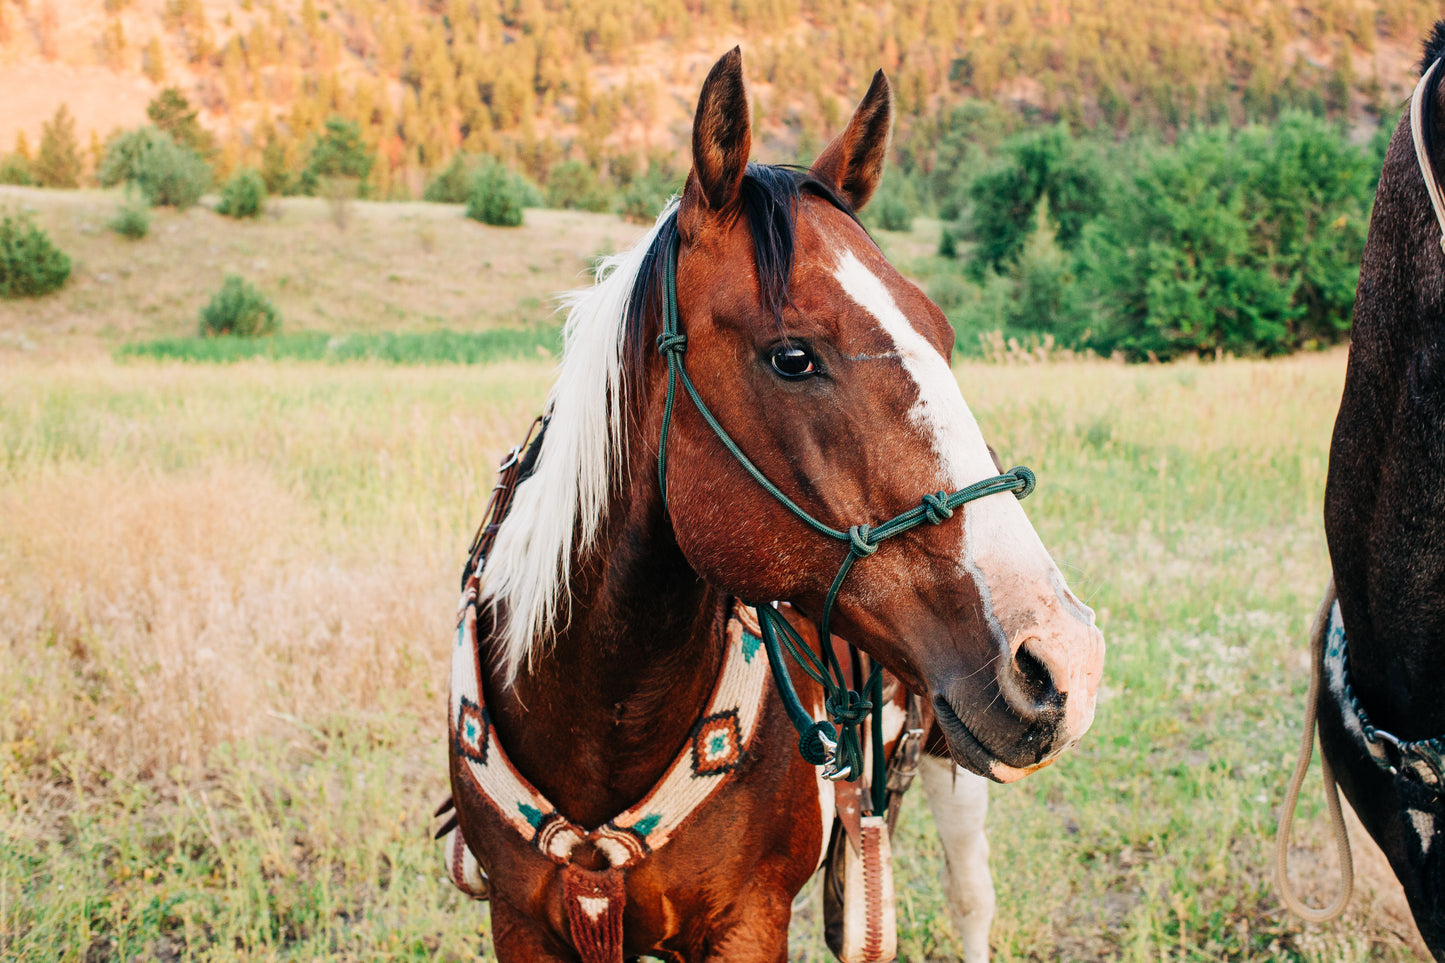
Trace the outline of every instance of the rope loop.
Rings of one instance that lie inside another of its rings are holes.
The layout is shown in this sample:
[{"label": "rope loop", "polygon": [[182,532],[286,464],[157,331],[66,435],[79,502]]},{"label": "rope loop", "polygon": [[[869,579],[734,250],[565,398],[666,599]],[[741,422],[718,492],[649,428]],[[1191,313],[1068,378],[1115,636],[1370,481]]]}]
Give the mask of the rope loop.
[{"label": "rope loop", "polygon": [[947,494],[944,490],[933,493],[925,494],[922,499],[922,506],[926,519],[931,523],[937,526],[953,516],[953,509],[948,506],[946,501]]},{"label": "rope loop", "polygon": [[878,546],[871,538],[872,527],[866,523],[850,527],[848,531],[848,537],[850,544],[850,552],[859,559],[872,555],[877,550]]},{"label": "rope loop", "polygon": [[685,352],[688,339],[686,334],[678,333],[670,333],[665,331],[657,336],[656,342],[657,348],[661,354],[666,355]]},{"label": "rope loop", "polygon": [[867,718],[873,707],[872,702],[865,699],[856,691],[849,689],[840,689],[829,695],[825,700],[825,708],[831,718],[841,727],[847,728],[861,725]]},{"label": "rope loop", "polygon": [[1021,488],[1014,489],[1016,496],[1019,500],[1026,498],[1036,489],[1036,476],[1032,470],[1024,466],[1015,466],[1009,470],[1008,474],[1016,476],[1022,484]]}]

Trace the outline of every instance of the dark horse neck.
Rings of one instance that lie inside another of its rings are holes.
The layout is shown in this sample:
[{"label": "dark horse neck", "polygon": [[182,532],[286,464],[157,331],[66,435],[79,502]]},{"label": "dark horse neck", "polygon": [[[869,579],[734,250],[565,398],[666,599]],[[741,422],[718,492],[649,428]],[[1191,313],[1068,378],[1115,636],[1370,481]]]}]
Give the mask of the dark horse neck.
[{"label": "dark horse neck", "polygon": [[606,525],[594,549],[573,563],[571,618],[552,646],[540,652],[509,689],[490,679],[485,693],[502,744],[518,770],[571,821],[591,830],[635,804],[655,785],[676,756],[710,696],[725,653],[718,627],[721,597],[693,573],[674,540],[647,465],[634,465],[630,487],[646,486],[647,491],[615,492]]},{"label": "dark horse neck", "polygon": [[1400,125],[1381,179],[1362,267],[1347,378],[1333,440],[1325,507],[1326,532],[1347,632],[1351,670],[1359,697],[1374,724],[1408,740],[1445,734],[1445,575],[1445,266],[1439,234],[1409,140],[1408,125]]}]

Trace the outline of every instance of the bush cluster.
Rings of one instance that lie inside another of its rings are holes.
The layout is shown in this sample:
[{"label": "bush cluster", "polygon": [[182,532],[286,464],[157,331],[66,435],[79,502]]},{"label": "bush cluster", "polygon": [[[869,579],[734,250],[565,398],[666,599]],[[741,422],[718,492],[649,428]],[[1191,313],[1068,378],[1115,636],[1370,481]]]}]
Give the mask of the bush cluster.
[{"label": "bush cluster", "polygon": [[527,206],[536,206],[540,200],[534,187],[518,174],[495,161],[486,159],[473,177],[466,212],[467,217],[492,226],[520,226],[523,221],[523,209]]},{"label": "bush cluster", "polygon": [[254,337],[272,334],[279,330],[281,321],[278,311],[269,299],[252,285],[235,275],[228,275],[221,288],[200,312],[199,334],[204,337],[227,335],[243,337]]},{"label": "bush cluster", "polygon": [[475,174],[475,164],[464,152],[458,151],[452,158],[446,167],[425,188],[423,197],[425,201],[435,203],[465,204],[470,200],[472,181]]},{"label": "bush cluster", "polygon": [[46,233],[31,222],[27,216],[0,215],[0,298],[37,297],[59,289],[69,277],[71,269],[70,258],[54,245]]},{"label": "bush cluster", "polygon": [[1352,144],[1344,130],[1314,115],[1287,111],[1271,124],[1187,130],[1172,146],[1141,140],[1105,147],[1071,136],[1064,126],[1000,139],[988,158],[972,158],[979,171],[964,186],[945,185],[956,223],[944,226],[939,274],[928,285],[954,322],[965,350],[980,332],[1052,335],[1060,344],[1138,359],[1217,354],[1272,355],[1337,341],[1348,334],[1380,150]]},{"label": "bush cluster", "polygon": [[612,197],[592,167],[583,162],[573,160],[564,162],[552,168],[546,181],[546,202],[548,207],[559,209],[578,209],[595,212],[607,211],[612,205]]},{"label": "bush cluster", "polygon": [[258,217],[262,212],[267,195],[265,183],[258,171],[251,168],[240,168],[222,186],[216,210],[219,214],[238,219]]},{"label": "bush cluster", "polygon": [[101,186],[109,187],[124,183],[136,189],[152,206],[170,206],[183,210],[195,204],[211,183],[211,168],[194,149],[179,144],[168,134],[154,126],[145,126],[119,135],[110,142],[97,174]]},{"label": "bush cluster", "polygon": [[149,233],[151,217],[149,205],[142,198],[132,197],[122,204],[109,224],[112,230],[123,236],[134,240],[144,238]]}]

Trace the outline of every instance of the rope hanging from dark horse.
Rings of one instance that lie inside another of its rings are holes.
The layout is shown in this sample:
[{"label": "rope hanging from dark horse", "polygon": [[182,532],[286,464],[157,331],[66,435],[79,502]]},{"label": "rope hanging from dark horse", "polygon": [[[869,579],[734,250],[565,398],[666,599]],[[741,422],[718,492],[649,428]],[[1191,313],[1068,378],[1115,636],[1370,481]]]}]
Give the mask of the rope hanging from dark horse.
[{"label": "rope hanging from dark horse", "polygon": [[[874,554],[881,542],[927,522],[938,526],[951,518],[955,509],[973,500],[1012,491],[1021,500],[1035,489],[1035,475],[1022,465],[954,492],[926,493],[920,505],[875,526],[860,523],[843,531],[824,524],[796,504],[751,462],[706,406],[682,363],[688,338],[681,330],[676,289],[677,256],[680,242],[675,232],[665,250],[663,326],[656,345],[668,364],[668,384],[659,444],[658,479],[665,506],[667,502],[667,443],[675,402],[676,386],[680,380],[692,403],[725,448],[756,482],[800,520],[821,535],[847,544],[849,549],[826,595],[819,623],[820,654],[814,651],[783,616],[768,603],[754,605],[771,669],[791,721],[800,735],[799,752],[808,763],[825,766],[826,779],[855,781],[863,774],[863,755],[859,727],[872,713],[873,773],[873,814],[884,815],[887,795],[882,746],[882,667],[874,663],[861,693],[847,687],[846,678],[830,643],[829,622],[841,587],[856,561]],[[800,702],[782,656],[784,647],[808,676],[823,688],[829,721],[815,721]]]}]

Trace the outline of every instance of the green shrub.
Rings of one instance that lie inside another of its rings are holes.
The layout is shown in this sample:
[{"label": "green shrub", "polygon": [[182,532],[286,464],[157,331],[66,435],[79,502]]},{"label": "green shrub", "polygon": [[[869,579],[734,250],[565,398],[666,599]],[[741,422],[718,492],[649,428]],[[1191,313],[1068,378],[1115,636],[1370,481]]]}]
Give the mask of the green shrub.
[{"label": "green shrub", "polygon": [[27,186],[33,185],[35,181],[30,162],[23,156],[17,153],[5,155],[0,161],[0,184],[8,185]]},{"label": "green shrub", "polygon": [[606,211],[611,205],[610,195],[592,168],[581,161],[566,161],[553,168],[548,176],[546,188],[546,199],[548,207],[564,209],[578,209],[596,212]]},{"label": "green shrub", "polygon": [[1278,354],[1313,343],[1338,341],[1348,333],[1372,195],[1372,155],[1351,143],[1344,131],[1313,115],[1287,111],[1268,126],[1203,129],[1182,136],[1174,146],[1153,150],[1113,213],[1087,231],[1077,259],[1077,272],[1093,292],[1094,316],[1085,344],[1105,353],[1117,350],[1132,358],[1153,356],[1165,359],[1188,353]]},{"label": "green shrub", "polygon": [[110,228],[119,234],[131,239],[141,239],[148,235],[150,224],[150,209],[142,197],[129,198],[118,210],[116,214],[109,223]]},{"label": "green shrub", "polygon": [[939,256],[955,260],[958,256],[958,240],[953,228],[949,226],[944,226],[941,231],[938,252]]},{"label": "green shrub", "polygon": [[53,245],[45,232],[37,227],[25,216],[11,216],[7,214],[0,217],[0,298],[37,297],[51,292],[63,286],[70,274],[71,265],[69,257]]},{"label": "green shrub", "polygon": [[433,203],[450,203],[454,204],[467,203],[470,198],[474,173],[474,164],[470,162],[465,153],[459,151],[454,155],[445,169],[426,186],[423,197],[425,201]]},{"label": "green shrub", "polygon": [[889,231],[906,232],[911,230],[913,217],[905,202],[897,196],[885,195],[877,200],[871,214],[871,219],[881,228]]},{"label": "green shrub", "polygon": [[195,150],[179,145],[167,134],[157,128],[146,126],[120,135],[111,141],[98,171],[98,178],[102,186],[108,187],[123,183],[133,186],[154,206],[173,206],[183,210],[195,204],[210,185],[211,169]]},{"label": "green shrub", "polygon": [[885,178],[864,213],[866,222],[883,230],[905,232],[912,230],[912,222],[919,209],[919,201],[911,179],[905,177],[896,171],[892,176]]},{"label": "green shrub", "polygon": [[237,219],[258,217],[262,212],[266,196],[266,185],[259,172],[251,168],[241,168],[232,175],[221,188],[219,202],[216,208],[217,213]]},{"label": "green shrub", "polygon": [[363,141],[359,125],[338,115],[327,118],[321,134],[312,142],[305,168],[300,176],[300,187],[303,193],[314,196],[323,191],[328,180],[353,179],[359,183],[358,196],[365,197],[367,193],[366,182],[376,158]]},{"label": "green shrub", "polygon": [[520,226],[523,221],[523,208],[535,196],[535,190],[520,176],[494,161],[484,164],[474,177],[466,211],[468,217],[493,226]]},{"label": "green shrub", "polygon": [[200,313],[200,335],[207,337],[221,335],[252,337],[272,334],[280,329],[280,317],[272,302],[254,287],[235,274],[225,278],[221,288]]},{"label": "green shrub", "polygon": [[978,242],[976,272],[987,266],[1000,271],[1018,257],[1034,224],[1034,215],[1041,199],[1046,199],[1059,246],[1071,251],[1079,241],[1085,225],[1103,213],[1111,193],[1107,170],[1092,147],[1069,136],[1067,127],[1062,125],[1041,131],[1033,131],[1010,138],[1000,145],[1000,157],[969,183],[971,235]]},{"label": "green shrub", "polygon": [[640,176],[632,178],[622,192],[620,202],[621,213],[630,220],[642,223],[652,223],[672,196],[682,190],[682,178],[657,161],[649,162],[648,171]]},{"label": "green shrub", "polygon": [[968,296],[966,281],[951,271],[946,271],[935,276],[928,282],[927,291],[928,297],[947,313],[963,304]]}]

